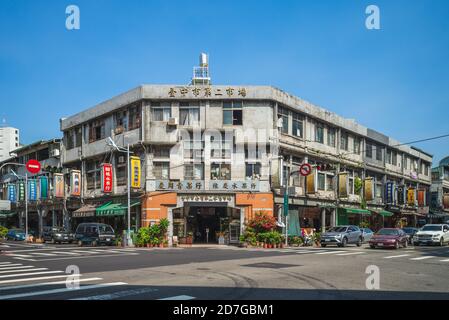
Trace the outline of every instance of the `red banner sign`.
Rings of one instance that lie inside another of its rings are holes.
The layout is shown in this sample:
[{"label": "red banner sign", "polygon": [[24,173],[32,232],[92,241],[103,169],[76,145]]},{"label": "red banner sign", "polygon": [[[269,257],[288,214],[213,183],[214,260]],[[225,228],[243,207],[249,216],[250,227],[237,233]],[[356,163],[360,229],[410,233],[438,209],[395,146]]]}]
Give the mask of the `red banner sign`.
[{"label": "red banner sign", "polygon": [[443,197],[443,205],[444,209],[449,209],[449,194],[444,194]]},{"label": "red banner sign", "polygon": [[113,183],[113,174],[112,165],[110,164],[106,164],[106,163],[102,165],[102,177],[101,182],[102,180],[102,186],[101,186],[103,194],[104,193],[112,193]]},{"label": "red banner sign", "polygon": [[418,207],[424,207],[426,205],[425,202],[425,190],[418,190]]}]

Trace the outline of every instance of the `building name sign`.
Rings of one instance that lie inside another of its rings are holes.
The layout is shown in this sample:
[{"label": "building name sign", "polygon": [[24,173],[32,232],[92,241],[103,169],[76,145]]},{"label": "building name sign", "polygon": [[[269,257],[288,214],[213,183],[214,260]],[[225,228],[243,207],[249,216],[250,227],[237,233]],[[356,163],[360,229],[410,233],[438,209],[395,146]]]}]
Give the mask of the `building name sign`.
[{"label": "building name sign", "polygon": [[182,195],[181,198],[183,202],[230,202],[233,200],[232,196],[222,195]]},{"label": "building name sign", "polygon": [[247,88],[238,87],[240,88],[230,87],[223,88],[215,87],[171,87],[168,91],[168,97],[173,98],[178,98],[178,97],[182,98],[188,96],[192,96],[196,98],[203,97],[207,98],[208,97],[226,97],[231,98],[236,97],[245,98],[247,95]]},{"label": "building name sign", "polygon": [[206,187],[205,181],[201,180],[182,181],[156,180],[156,189],[159,190],[187,191],[198,191],[209,190],[218,191],[239,192],[237,191],[258,192],[260,189],[260,182],[257,180],[240,181],[222,180],[215,180],[209,181],[208,189],[204,188]]}]

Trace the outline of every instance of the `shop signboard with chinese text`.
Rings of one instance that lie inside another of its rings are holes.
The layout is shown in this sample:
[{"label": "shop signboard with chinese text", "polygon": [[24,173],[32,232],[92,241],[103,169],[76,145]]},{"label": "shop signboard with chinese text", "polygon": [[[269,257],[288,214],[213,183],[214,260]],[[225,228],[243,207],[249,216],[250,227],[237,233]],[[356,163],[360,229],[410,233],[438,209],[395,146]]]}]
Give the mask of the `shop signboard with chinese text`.
[{"label": "shop signboard with chinese text", "polygon": [[240,192],[249,191],[254,192],[258,192],[260,189],[260,182],[257,180],[240,181],[222,180],[215,180],[209,181],[208,189],[206,189],[205,181],[201,180],[174,181],[164,180],[156,180],[156,190],[188,191],[195,191],[208,190],[217,191]]},{"label": "shop signboard with chinese text", "polygon": [[112,192],[113,184],[113,175],[112,164],[104,163],[103,165],[102,163],[101,178],[101,189],[103,193],[110,193]]},{"label": "shop signboard with chinese text", "polygon": [[130,157],[131,175],[131,188],[136,189],[140,189],[141,187],[141,161],[139,157]]}]

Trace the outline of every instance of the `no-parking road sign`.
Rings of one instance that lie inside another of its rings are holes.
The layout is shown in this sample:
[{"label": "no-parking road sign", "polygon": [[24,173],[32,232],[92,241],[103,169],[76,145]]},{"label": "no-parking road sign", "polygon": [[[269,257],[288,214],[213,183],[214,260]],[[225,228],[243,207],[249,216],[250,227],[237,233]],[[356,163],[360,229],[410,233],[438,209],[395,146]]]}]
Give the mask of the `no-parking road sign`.
[{"label": "no-parking road sign", "polygon": [[304,164],[302,164],[300,168],[300,173],[302,176],[306,176],[310,175],[312,170],[312,166],[310,164],[306,163]]}]

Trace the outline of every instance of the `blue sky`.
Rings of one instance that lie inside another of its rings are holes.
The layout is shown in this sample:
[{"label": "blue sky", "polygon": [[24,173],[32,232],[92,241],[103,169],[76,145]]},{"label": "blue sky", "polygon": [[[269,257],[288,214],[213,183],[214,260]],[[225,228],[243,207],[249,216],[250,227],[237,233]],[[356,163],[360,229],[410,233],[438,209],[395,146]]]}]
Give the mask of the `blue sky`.
[{"label": "blue sky", "polygon": [[[143,83],[154,84],[184,84],[190,80],[193,65],[197,64],[199,51],[209,52],[213,83],[242,85],[249,84],[273,85],[401,141],[406,142],[449,133],[449,0],[373,1],[339,0],[279,1],[253,0],[227,1],[77,0],[70,1],[56,0],[37,1],[13,0],[0,0],[0,116],[7,118],[8,123],[21,129],[22,144],[60,136],[59,120]],[[379,6],[381,14],[381,31],[366,30],[365,25],[365,8],[372,3]],[[79,5],[81,13],[81,30],[69,31],[65,28],[65,8],[71,4]],[[415,145],[435,155],[435,161],[449,154],[449,138]]]}]

